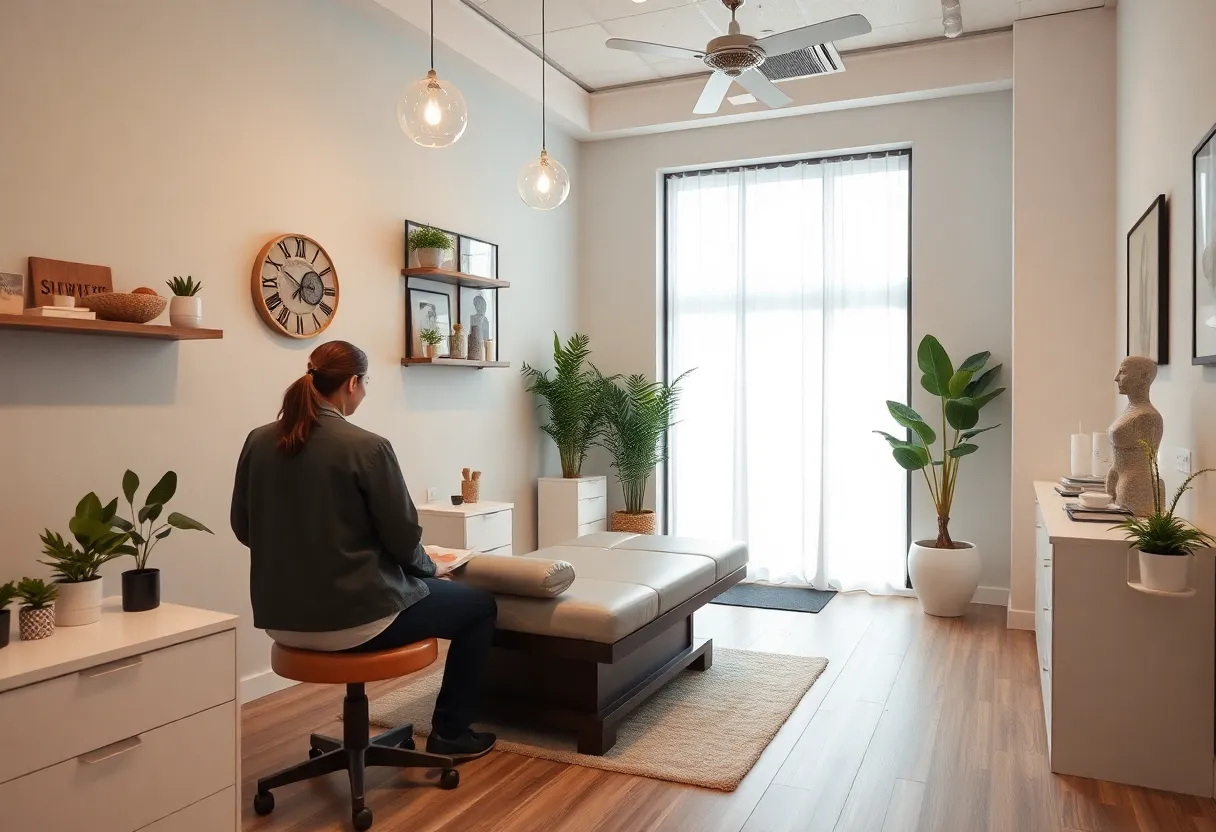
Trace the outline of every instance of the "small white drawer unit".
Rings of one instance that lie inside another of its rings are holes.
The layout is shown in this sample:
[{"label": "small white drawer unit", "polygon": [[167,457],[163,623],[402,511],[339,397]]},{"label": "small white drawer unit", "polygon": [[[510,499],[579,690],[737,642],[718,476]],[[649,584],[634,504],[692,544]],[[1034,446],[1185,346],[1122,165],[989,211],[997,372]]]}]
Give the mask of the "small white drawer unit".
[{"label": "small white drawer unit", "polygon": [[468,549],[487,554],[511,555],[513,540],[513,503],[480,501],[476,503],[456,506],[439,503],[430,503],[417,506],[420,522],[423,528],[422,543],[428,545],[434,545],[457,549]]},{"label": "small white drawer unit", "polygon": [[236,616],[166,604],[150,612],[123,613],[119,598],[106,600],[100,623],[59,629],[48,639],[26,642],[15,640],[0,652],[0,734],[5,737],[0,769],[0,828],[124,832],[151,830],[170,832],[236,832],[239,828],[239,710],[236,700]]},{"label": "small white drawer unit", "polygon": [[607,478],[603,476],[565,479],[561,478],[541,478],[538,482],[538,542],[540,548],[558,545],[581,536],[607,530]]}]

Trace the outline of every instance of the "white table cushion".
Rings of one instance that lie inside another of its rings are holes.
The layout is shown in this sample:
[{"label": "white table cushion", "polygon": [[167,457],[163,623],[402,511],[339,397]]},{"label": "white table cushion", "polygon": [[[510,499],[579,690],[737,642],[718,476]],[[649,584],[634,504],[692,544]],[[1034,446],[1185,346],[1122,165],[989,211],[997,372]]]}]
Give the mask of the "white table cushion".
[{"label": "white table cushion", "polygon": [[625,533],[605,531],[581,536],[575,539],[564,542],[560,546],[572,546],[610,550],[631,539],[640,536],[632,533]]},{"label": "white table cushion", "polygon": [[633,535],[626,540],[622,540],[612,547],[613,553],[621,553],[625,551],[642,551],[701,556],[713,560],[716,565],[716,579],[721,579],[748,563],[748,549],[746,544],[740,541],[703,539],[690,537]]},{"label": "white table cushion", "polygon": [[545,599],[508,595],[497,595],[497,629],[612,644],[651,622],[659,613],[659,596],[653,589],[636,584],[597,579],[580,575],[564,593],[554,598]]},{"label": "white table cushion", "polygon": [[699,556],[651,552],[629,551],[618,549],[608,551],[577,547],[556,546],[543,550],[545,556],[571,563],[578,580],[584,577],[647,586],[659,595],[658,615],[665,613],[709,587],[716,580],[714,564],[710,559]]}]

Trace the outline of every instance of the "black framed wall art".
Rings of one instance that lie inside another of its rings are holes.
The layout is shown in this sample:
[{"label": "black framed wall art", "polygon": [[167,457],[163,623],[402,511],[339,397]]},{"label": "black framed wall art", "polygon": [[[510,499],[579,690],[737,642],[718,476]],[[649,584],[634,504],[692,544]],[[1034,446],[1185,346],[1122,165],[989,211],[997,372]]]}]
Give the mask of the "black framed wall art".
[{"label": "black framed wall art", "polygon": [[[407,293],[407,310],[408,358],[444,357],[449,354],[449,339],[451,331],[451,296],[445,292],[411,287]],[[440,336],[433,355],[429,354],[422,334],[430,330],[434,331]]]},{"label": "black framed wall art", "polygon": [[1192,364],[1216,365],[1216,126],[1214,126],[1195,149],[1192,162],[1193,178],[1192,323]]},{"label": "black framed wall art", "polygon": [[1169,230],[1168,203],[1164,195],[1158,195],[1127,235],[1127,355],[1147,356],[1162,366],[1168,363],[1169,339]]}]

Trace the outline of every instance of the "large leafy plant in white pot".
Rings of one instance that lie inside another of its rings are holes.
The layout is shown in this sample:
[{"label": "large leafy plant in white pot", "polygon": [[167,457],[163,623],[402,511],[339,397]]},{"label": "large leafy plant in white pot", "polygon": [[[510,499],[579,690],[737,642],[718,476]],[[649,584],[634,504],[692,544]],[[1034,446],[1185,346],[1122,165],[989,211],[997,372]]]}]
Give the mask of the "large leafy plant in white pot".
[{"label": "large leafy plant in white pot", "polygon": [[973,438],[998,426],[978,427],[982,408],[1003,393],[1005,388],[990,389],[1002,366],[986,367],[992,354],[983,352],[970,356],[956,369],[937,338],[926,334],[917,349],[917,364],[922,373],[921,386],[940,401],[940,436],[922,415],[905,404],[888,400],[887,407],[895,421],[910,432],[906,440],[878,430],[890,445],[895,461],[908,472],[921,471],[937,511],[937,539],[915,541],[910,546],[908,564],[910,580],[925,613],[945,617],[963,616],[979,584],[981,568],[980,554],[973,543],[953,539],[949,527],[962,459],[979,450]]}]

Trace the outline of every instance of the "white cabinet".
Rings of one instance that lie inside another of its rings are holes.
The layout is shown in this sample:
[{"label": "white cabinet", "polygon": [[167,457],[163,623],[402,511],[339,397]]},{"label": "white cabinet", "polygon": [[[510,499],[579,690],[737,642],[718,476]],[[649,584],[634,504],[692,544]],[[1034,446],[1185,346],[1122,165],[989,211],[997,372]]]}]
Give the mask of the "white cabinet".
[{"label": "white cabinet", "polygon": [[1050,765],[1053,772],[1208,797],[1213,796],[1214,706],[1216,635],[1216,571],[1211,550],[1201,551],[1193,560],[1190,584],[1197,592],[1190,599],[1150,596],[1127,585],[1138,578],[1138,559],[1119,534],[1106,524],[1070,522],[1051,483],[1035,483],[1037,499],[1035,633]]},{"label": "white cabinet", "polygon": [[423,530],[422,543],[428,545],[434,545],[457,549],[469,549],[489,554],[512,555],[513,527],[513,504],[509,503],[479,501],[475,503],[456,506],[438,503],[421,504],[417,509]]},{"label": "white cabinet", "polygon": [[540,548],[558,545],[581,536],[607,530],[607,480],[605,476],[568,479],[560,478],[543,478],[538,481],[538,543]]},{"label": "white cabinet", "polygon": [[234,616],[166,604],[148,613],[122,613],[120,599],[107,599],[100,623],[57,630],[49,639],[27,642],[15,640],[0,652],[0,730],[6,751],[0,758],[0,829],[88,829],[94,832],[133,832],[144,828],[172,832],[235,832],[239,827],[239,711],[236,700],[236,644]]}]

